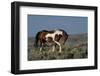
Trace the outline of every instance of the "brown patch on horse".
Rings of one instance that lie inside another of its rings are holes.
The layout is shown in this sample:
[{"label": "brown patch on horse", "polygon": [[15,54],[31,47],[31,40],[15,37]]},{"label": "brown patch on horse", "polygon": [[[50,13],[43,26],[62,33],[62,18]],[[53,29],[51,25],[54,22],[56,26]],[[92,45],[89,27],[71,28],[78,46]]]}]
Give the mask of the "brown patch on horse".
[{"label": "brown patch on horse", "polygon": [[[54,33],[54,31],[50,31],[44,30],[42,31],[41,32],[41,33],[39,37],[40,41],[40,42],[45,43],[46,41],[47,43],[46,38],[45,36],[49,33]],[[53,42],[53,41],[51,37],[48,37],[48,42]]]},{"label": "brown patch on horse", "polygon": [[53,39],[51,37],[48,37],[48,42],[51,42],[49,43],[53,42]]},{"label": "brown patch on horse", "polygon": [[55,37],[55,41],[59,42],[60,38],[61,40],[62,35],[60,35],[56,34]]},{"label": "brown patch on horse", "polygon": [[46,36],[47,32],[41,32],[39,39],[40,39],[40,42],[45,43],[46,41],[45,34]]},{"label": "brown patch on horse", "polygon": [[62,45],[64,45],[68,38],[69,37],[67,33],[63,30],[60,31],[63,31],[63,34],[59,41],[61,44]]}]

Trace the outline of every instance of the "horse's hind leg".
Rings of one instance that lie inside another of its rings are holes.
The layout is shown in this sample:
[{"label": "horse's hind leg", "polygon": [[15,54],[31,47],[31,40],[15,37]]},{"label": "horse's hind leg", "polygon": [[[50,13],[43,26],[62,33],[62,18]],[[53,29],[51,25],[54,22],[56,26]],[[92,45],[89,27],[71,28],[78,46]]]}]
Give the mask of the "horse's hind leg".
[{"label": "horse's hind leg", "polygon": [[40,50],[41,52],[43,48],[43,43],[41,43]]},{"label": "horse's hind leg", "polygon": [[42,47],[40,47],[40,51],[42,51]]}]

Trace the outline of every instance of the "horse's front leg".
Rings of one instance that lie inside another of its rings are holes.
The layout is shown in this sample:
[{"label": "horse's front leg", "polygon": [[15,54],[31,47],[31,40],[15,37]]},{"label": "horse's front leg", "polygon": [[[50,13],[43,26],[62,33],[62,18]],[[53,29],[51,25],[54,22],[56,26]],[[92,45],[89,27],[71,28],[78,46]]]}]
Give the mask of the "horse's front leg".
[{"label": "horse's front leg", "polygon": [[53,45],[52,50],[53,53],[55,50],[55,45]]},{"label": "horse's front leg", "polygon": [[59,47],[59,53],[61,53],[61,44],[58,42],[54,40],[54,41]]}]

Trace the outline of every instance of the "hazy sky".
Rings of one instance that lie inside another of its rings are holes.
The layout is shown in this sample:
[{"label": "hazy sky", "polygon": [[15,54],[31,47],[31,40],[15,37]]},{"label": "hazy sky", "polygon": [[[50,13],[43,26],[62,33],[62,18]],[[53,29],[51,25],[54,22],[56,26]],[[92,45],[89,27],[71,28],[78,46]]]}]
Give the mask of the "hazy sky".
[{"label": "hazy sky", "polygon": [[42,15],[28,15],[28,36],[30,37],[35,36],[38,31],[44,30],[48,30],[61,29],[65,30],[68,34],[76,34],[87,33],[88,29],[88,18],[86,17],[70,16],[54,16],[44,15],[46,16]]}]

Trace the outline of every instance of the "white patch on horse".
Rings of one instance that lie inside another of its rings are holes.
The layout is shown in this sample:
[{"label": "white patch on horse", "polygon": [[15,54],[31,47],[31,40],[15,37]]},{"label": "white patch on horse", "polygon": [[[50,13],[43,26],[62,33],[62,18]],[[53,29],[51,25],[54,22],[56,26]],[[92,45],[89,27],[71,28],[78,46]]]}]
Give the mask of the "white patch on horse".
[{"label": "white patch on horse", "polygon": [[[55,30],[55,32],[51,34],[51,33],[48,34],[44,37],[46,37],[46,41],[48,41],[48,38],[51,37],[54,42],[59,46],[59,52],[61,52],[61,47],[60,43],[55,40],[55,35],[63,35],[63,32],[59,30]],[[53,47],[53,50],[52,51],[56,50],[55,49],[54,45]]]},{"label": "white patch on horse", "polygon": [[48,37],[50,37],[54,40],[55,39],[55,35],[63,35],[63,32],[58,30],[55,31],[55,32],[51,34],[52,33],[50,33],[45,36],[47,41],[48,41]]}]

